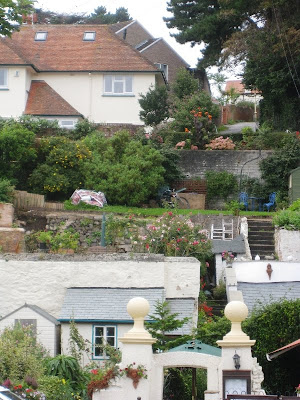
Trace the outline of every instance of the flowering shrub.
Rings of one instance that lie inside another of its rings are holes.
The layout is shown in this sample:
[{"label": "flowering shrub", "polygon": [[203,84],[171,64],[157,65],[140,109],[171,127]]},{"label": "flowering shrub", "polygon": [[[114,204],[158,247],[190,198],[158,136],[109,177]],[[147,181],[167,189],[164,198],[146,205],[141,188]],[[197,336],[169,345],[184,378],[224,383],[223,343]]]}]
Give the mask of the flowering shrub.
[{"label": "flowering shrub", "polygon": [[21,384],[17,385],[12,387],[14,388],[11,388],[11,391],[15,393],[21,397],[21,398],[35,400],[46,400],[45,394],[35,389],[27,387],[27,388],[22,386]]},{"label": "flowering shrub", "polygon": [[118,376],[118,372],[116,367],[110,367],[112,368],[104,369],[106,368],[92,369],[91,372],[91,376],[87,391],[88,392],[88,396],[92,399],[93,393],[95,390],[99,390],[107,388],[109,385],[111,380],[116,378]]},{"label": "flowering shrub", "polygon": [[170,256],[182,256],[189,257],[193,256],[200,260],[205,267],[205,260],[211,255],[211,244],[204,232],[194,225],[190,219],[175,215],[171,212],[167,212],[160,217],[153,223],[146,226],[144,235],[138,235],[135,239],[136,247],[145,251],[150,253],[163,254]]},{"label": "flowering shrub", "polygon": [[229,262],[233,261],[234,257],[235,256],[231,253],[233,252],[226,251],[224,252],[222,252],[222,259],[228,262]]},{"label": "flowering shrub", "polygon": [[224,136],[220,136],[210,141],[210,143],[205,145],[206,149],[209,150],[232,150],[235,148],[235,144],[233,142],[229,137],[225,138],[222,137]]},{"label": "flowering shrub", "polygon": [[135,366],[135,362],[131,363],[133,364],[130,364],[122,370],[121,368],[119,371],[120,376],[124,376],[125,375],[133,380],[133,385],[136,389],[140,379],[145,378],[143,379],[147,379],[147,371],[145,367],[145,366],[138,364],[140,365]]}]

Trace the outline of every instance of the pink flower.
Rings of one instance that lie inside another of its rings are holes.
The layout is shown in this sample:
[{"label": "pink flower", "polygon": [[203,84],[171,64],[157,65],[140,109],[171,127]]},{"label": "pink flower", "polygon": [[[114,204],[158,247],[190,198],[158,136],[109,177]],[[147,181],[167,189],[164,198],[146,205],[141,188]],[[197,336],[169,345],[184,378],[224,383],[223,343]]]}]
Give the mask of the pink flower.
[{"label": "pink flower", "polygon": [[200,242],[195,240],[192,244],[194,245],[198,245],[199,243]]},{"label": "pink flower", "polygon": [[170,211],[169,213],[168,211],[168,215],[171,216],[174,214]]},{"label": "pink flower", "polygon": [[149,246],[150,247],[148,243],[146,245],[146,249],[149,250]]}]

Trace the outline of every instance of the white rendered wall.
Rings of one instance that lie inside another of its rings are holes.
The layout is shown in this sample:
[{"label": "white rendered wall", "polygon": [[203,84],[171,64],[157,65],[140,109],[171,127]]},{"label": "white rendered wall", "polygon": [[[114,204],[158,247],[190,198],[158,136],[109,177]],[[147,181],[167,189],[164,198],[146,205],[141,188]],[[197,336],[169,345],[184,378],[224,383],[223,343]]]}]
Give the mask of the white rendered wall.
[{"label": "white rendered wall", "polygon": [[22,115],[25,109],[26,102],[27,98],[26,85],[26,67],[14,66],[16,67],[8,67],[8,90],[4,89],[0,89],[0,117],[10,118],[11,117],[18,117]]},{"label": "white rendered wall", "polygon": [[160,258],[161,261],[153,261],[146,257],[143,261],[126,258],[122,260],[102,261],[71,262],[31,261],[0,260],[1,291],[0,316],[8,314],[26,303],[37,305],[52,315],[57,318],[61,308],[67,288],[74,287],[119,287],[123,288],[134,287],[166,287],[166,297],[188,298],[189,297],[198,298],[200,287],[200,262],[194,258]]},{"label": "white rendered wall", "polygon": [[14,313],[13,313],[6,318],[0,321],[0,332],[6,327],[13,327],[15,324],[15,320],[24,319],[37,319],[37,338],[40,343],[48,350],[51,356],[56,356],[56,336],[55,325],[47,319],[41,315],[35,312],[31,309],[27,307],[24,307]]},{"label": "white rendered wall", "polygon": [[103,96],[103,86],[104,78],[102,73],[41,73],[32,75],[32,79],[44,80],[59,94],[77,110],[90,120],[96,123],[118,123],[143,124],[139,117],[140,106],[138,101],[140,93],[146,94],[151,85],[155,85],[155,77],[154,73],[147,73],[133,74],[133,92],[134,96]]},{"label": "white rendered wall", "polygon": [[[262,261],[240,262],[236,261],[232,263],[236,274],[236,278],[237,282],[260,283],[267,283],[296,281],[300,281],[300,264],[295,262],[281,262],[273,260],[266,260]],[[272,267],[273,271],[270,280],[268,275],[266,271],[268,262]]]},{"label": "white rendered wall", "polygon": [[275,251],[281,261],[296,261],[300,262],[300,231],[290,231],[276,227],[275,232]]}]

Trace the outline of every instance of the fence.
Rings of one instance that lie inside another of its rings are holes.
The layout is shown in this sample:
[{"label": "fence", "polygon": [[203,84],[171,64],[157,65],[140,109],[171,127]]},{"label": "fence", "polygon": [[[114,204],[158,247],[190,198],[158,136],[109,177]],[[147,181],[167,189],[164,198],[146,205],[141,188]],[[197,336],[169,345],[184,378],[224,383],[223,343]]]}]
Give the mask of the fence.
[{"label": "fence", "polygon": [[63,210],[65,206],[61,203],[50,202],[46,202],[45,199],[44,195],[35,194],[26,192],[27,191],[20,191],[16,190],[14,194],[14,198],[13,202],[15,209],[29,210],[37,208],[56,210]]}]

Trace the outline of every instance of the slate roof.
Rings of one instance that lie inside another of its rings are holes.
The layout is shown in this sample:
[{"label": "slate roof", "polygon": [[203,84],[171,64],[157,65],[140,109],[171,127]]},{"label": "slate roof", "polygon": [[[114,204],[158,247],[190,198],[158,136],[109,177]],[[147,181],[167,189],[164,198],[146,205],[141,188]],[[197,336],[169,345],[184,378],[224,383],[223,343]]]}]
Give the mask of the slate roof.
[{"label": "slate roof", "polygon": [[[159,72],[153,64],[116,35],[113,32],[108,25],[49,25],[35,25],[21,26],[19,32],[14,32],[11,38],[1,38],[1,54],[0,65],[14,64],[16,65],[25,64],[33,66],[38,71],[75,71],[124,72]],[[96,31],[95,41],[83,41],[83,34],[87,31]],[[47,32],[47,37],[45,41],[35,41],[35,32]]]},{"label": "slate roof", "polygon": [[238,282],[237,289],[242,292],[244,301],[250,311],[253,309],[255,305],[259,306],[261,304],[265,305],[273,302],[277,302],[285,298],[291,300],[300,298],[300,282],[290,282],[258,283],[254,283]]},{"label": "slate roof", "polygon": [[43,80],[32,80],[30,89],[25,110],[25,114],[34,115],[61,116],[83,116],[74,108]]},{"label": "slate roof", "polygon": [[246,252],[245,248],[245,244],[243,235],[239,235],[232,240],[212,240],[212,252],[215,254],[220,254],[224,251],[229,251],[234,253],[243,254]]},{"label": "slate roof", "polygon": [[[134,297],[144,297],[149,301],[150,307],[149,315],[155,314],[155,302],[165,300],[165,290],[162,286],[155,288],[69,288],[66,293],[58,321],[66,322],[73,318],[78,322],[103,322],[126,323],[132,323],[133,321],[126,308],[128,301]],[[197,306],[197,299],[191,298],[171,298],[166,300],[170,303],[170,309],[172,313],[178,313],[178,318],[190,317],[191,318]],[[189,321],[183,327],[175,331],[168,333],[173,335],[189,334],[191,331],[191,322]],[[151,321],[149,317],[145,320]]]},{"label": "slate roof", "polygon": [[10,313],[6,315],[0,319],[1,320],[5,319],[10,316],[22,309],[22,308],[27,307],[51,322],[56,325],[59,325],[59,323],[57,319],[47,312],[41,308],[35,305],[31,305],[26,303],[24,305],[18,308]]}]

